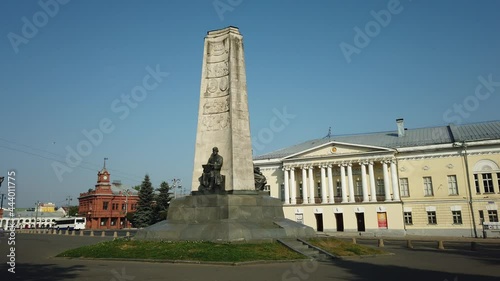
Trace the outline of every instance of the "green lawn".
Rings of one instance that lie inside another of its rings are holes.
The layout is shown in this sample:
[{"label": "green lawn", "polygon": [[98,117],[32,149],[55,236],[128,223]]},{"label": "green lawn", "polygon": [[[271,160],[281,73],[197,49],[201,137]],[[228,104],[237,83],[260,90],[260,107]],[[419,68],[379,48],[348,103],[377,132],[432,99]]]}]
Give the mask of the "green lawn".
[{"label": "green lawn", "polygon": [[322,249],[334,255],[339,256],[352,256],[371,255],[388,254],[388,252],[383,251],[379,249],[352,243],[340,240],[335,238],[330,237],[328,238],[317,238],[309,239],[308,242],[313,245]]},{"label": "green lawn", "polygon": [[237,244],[202,242],[160,242],[117,239],[117,240],[99,243],[94,245],[86,246],[66,251],[58,255],[58,257],[87,258],[109,258],[171,260],[208,261],[225,262],[239,262],[261,260],[287,260],[302,259],[306,257],[292,251],[278,243],[246,244]]}]

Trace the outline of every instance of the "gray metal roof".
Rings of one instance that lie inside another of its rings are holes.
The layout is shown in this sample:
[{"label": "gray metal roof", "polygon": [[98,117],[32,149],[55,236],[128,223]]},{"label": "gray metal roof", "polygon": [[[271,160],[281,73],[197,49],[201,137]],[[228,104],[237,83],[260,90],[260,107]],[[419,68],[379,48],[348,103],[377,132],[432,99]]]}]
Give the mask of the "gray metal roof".
[{"label": "gray metal roof", "polygon": [[129,195],[138,195],[138,191],[129,186],[112,184],[111,189],[111,190],[114,195],[119,195],[120,193],[124,195],[127,193],[127,189]]},{"label": "gray metal roof", "polygon": [[398,137],[397,130],[384,132],[334,136],[311,140],[295,145],[268,153],[254,157],[254,160],[270,159],[281,158],[313,148],[332,141],[354,144],[374,146],[394,149],[397,148],[429,145],[442,144],[465,141],[478,141],[485,140],[500,139],[500,121],[492,121],[481,123],[422,128],[412,129],[406,129],[404,136]]},{"label": "gray metal roof", "polygon": [[454,137],[456,142],[465,141],[472,141],[485,140],[498,139],[500,134],[500,120],[495,122],[490,122],[471,124],[467,124],[459,126],[453,126],[455,125],[450,126]]}]

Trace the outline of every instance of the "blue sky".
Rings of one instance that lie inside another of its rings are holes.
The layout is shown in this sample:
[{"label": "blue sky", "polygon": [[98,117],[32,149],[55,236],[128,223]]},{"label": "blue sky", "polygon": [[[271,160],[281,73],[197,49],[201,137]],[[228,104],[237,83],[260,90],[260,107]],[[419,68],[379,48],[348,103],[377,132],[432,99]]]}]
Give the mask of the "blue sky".
[{"label": "blue sky", "polygon": [[[180,177],[187,191],[191,182],[200,87],[203,39],[207,31],[232,26],[238,27],[244,38],[250,117],[255,156],[310,139],[324,137],[331,126],[333,135],[350,134],[396,130],[395,118],[404,118],[406,127],[413,128],[499,120],[500,42],[500,1],[254,1],[246,0],[170,1],[8,1],[0,1],[0,93],[3,102],[0,112],[0,174],[6,176],[9,170],[16,170],[17,207],[32,207],[37,200],[64,205],[69,195],[76,205],[79,193],[94,187],[103,158],[107,157],[112,180],[119,180],[128,185],[139,185],[147,172],[157,188],[161,181]],[[88,140],[83,131],[95,132],[104,125],[102,136],[94,135],[94,142],[78,163],[58,176],[53,163],[65,163],[70,151]],[[122,95],[127,95],[149,75],[147,68],[169,74],[150,81],[155,85],[132,106],[121,100]],[[290,117],[280,131],[270,131],[270,121],[285,111]],[[341,46],[347,46],[352,54],[346,55]],[[0,193],[6,193],[7,182],[3,183]]]}]

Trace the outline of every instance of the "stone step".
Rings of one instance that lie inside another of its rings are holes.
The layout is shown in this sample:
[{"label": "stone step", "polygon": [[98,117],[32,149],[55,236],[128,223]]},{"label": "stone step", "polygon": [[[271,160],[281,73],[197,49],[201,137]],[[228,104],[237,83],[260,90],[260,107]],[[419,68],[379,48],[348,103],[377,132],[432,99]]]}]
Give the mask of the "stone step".
[{"label": "stone step", "polygon": [[309,247],[309,246],[302,243],[298,241],[296,241],[291,243],[287,242],[287,244],[291,247],[299,249],[308,249]]},{"label": "stone step", "polygon": [[322,253],[320,253],[312,258],[316,259],[314,260],[323,261],[330,261],[332,260],[331,257],[328,256]]},{"label": "stone step", "polygon": [[313,258],[319,255],[320,254],[317,250],[310,248],[303,250],[300,251],[304,254],[309,257],[313,257]]},{"label": "stone step", "polygon": [[318,248],[311,245],[306,242],[299,239],[297,240],[305,245],[306,245],[311,249],[315,250],[318,253],[312,256],[311,257],[319,261],[331,261],[335,259],[333,256],[325,252],[324,252]]},{"label": "stone step", "polygon": [[309,249],[310,248],[305,245],[295,246],[293,246],[289,245],[289,247],[293,248],[294,250],[301,251],[305,251]]},{"label": "stone step", "polygon": [[291,239],[282,239],[281,241],[285,243],[289,247],[307,256],[316,260],[325,261],[331,260],[331,258],[330,257],[315,249],[310,247],[302,242],[297,240]]}]

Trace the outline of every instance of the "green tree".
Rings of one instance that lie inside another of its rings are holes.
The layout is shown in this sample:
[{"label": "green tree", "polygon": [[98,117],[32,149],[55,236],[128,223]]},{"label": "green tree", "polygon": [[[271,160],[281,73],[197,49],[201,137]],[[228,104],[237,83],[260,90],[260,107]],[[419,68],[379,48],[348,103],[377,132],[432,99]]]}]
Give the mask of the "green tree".
[{"label": "green tree", "polygon": [[149,175],[146,174],[138,194],[139,198],[137,205],[137,209],[134,215],[134,220],[133,220],[135,227],[145,227],[150,225],[154,222],[154,218],[153,202],[154,198],[153,189],[152,185],[150,181]]},{"label": "green tree", "polygon": [[135,212],[128,212],[126,216],[126,220],[132,224],[132,226],[136,227],[135,226]]},{"label": "green tree", "polygon": [[80,206],[70,206],[68,209],[68,216],[76,216],[78,215],[79,207]]},{"label": "green tree", "polygon": [[156,197],[155,214],[155,222],[158,222],[166,219],[167,218],[168,210],[169,205],[172,198],[173,198],[171,192],[170,194],[171,189],[167,182],[163,181],[160,185],[160,188],[157,189],[158,193]]}]

